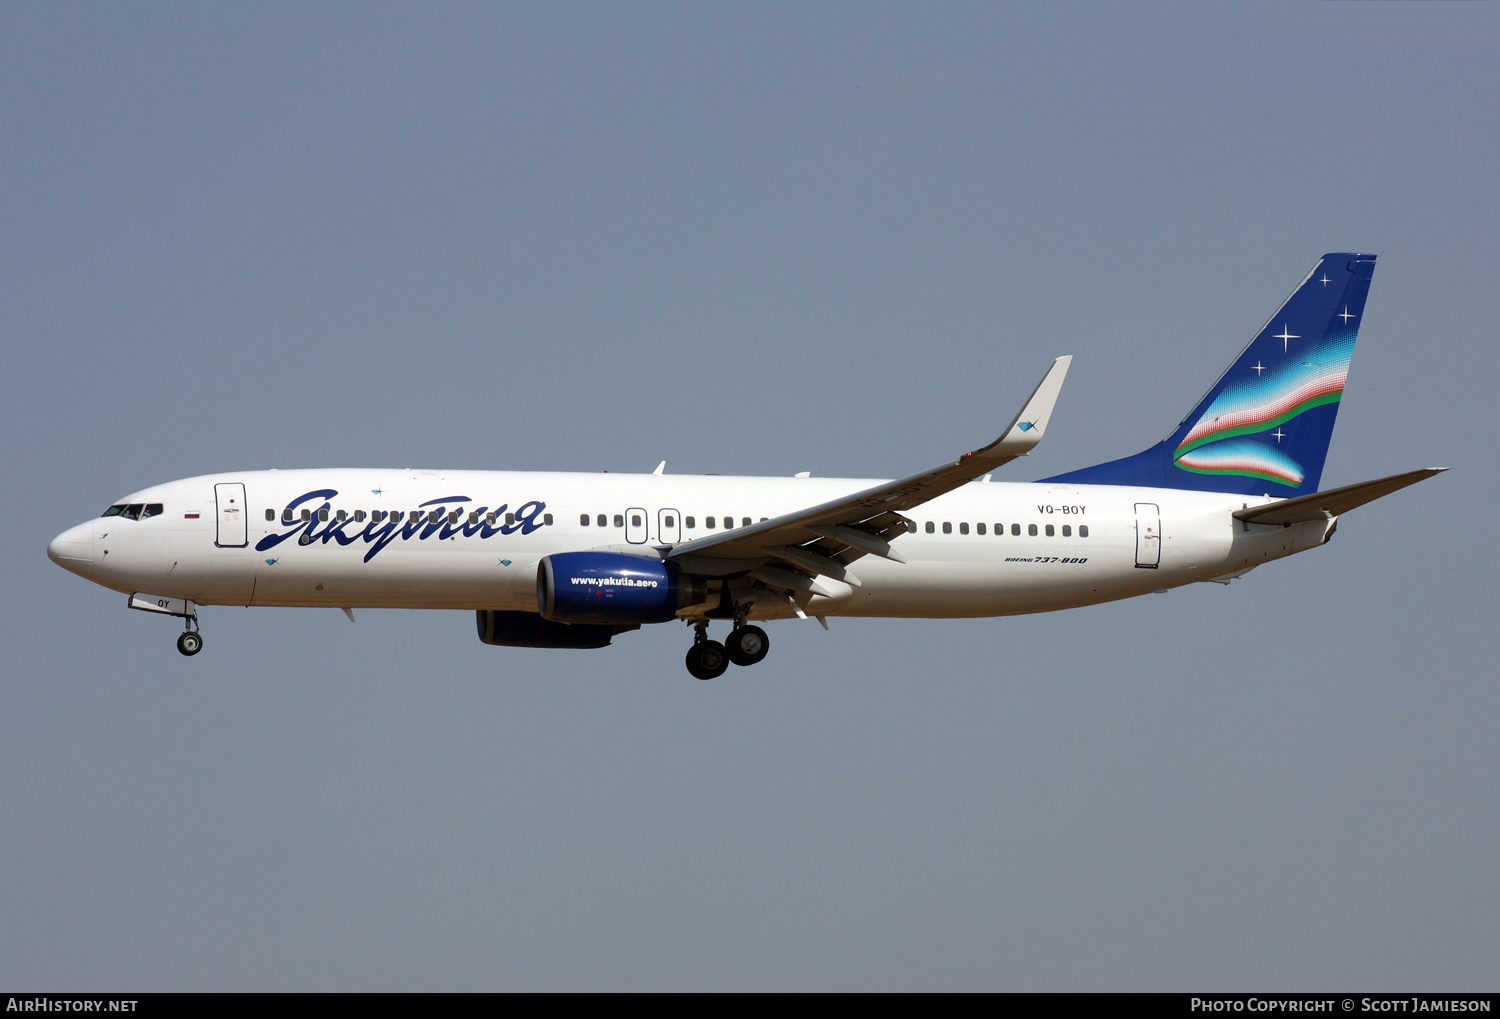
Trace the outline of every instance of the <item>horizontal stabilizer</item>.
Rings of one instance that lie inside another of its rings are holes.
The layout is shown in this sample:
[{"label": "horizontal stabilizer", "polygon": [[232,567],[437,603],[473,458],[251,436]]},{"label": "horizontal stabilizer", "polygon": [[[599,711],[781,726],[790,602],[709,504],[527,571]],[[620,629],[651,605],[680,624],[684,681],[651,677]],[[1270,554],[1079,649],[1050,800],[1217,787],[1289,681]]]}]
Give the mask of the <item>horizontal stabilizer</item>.
[{"label": "horizontal stabilizer", "polygon": [[1281,501],[1263,506],[1235,511],[1232,516],[1243,521],[1264,524],[1289,524],[1330,518],[1441,473],[1448,468],[1428,468],[1402,474]]}]

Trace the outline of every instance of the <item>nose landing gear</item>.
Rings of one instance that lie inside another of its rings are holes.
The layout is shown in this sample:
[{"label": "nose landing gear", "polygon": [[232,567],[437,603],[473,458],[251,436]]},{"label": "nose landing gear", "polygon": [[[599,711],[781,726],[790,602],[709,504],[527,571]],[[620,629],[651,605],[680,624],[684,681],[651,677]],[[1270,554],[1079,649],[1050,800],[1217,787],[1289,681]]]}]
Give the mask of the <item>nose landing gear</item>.
[{"label": "nose landing gear", "polygon": [[185,656],[194,656],[203,648],[203,639],[197,628],[197,618],[195,614],[185,616],[185,630],[177,637],[176,645],[179,652]]}]

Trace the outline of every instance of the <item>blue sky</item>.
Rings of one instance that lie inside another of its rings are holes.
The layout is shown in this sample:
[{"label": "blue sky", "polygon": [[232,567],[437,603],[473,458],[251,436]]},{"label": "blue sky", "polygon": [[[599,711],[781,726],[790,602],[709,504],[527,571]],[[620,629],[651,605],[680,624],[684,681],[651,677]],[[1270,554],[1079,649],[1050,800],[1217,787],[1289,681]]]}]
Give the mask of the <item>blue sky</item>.
[{"label": "blue sky", "polygon": [[[1500,954],[1494,601],[1493,298],[1500,19],[1491,3],[1355,3],[950,5],[5,5],[0,12],[0,461],[10,482],[0,697],[0,975],[11,986],[142,989],[1290,989],[1487,987]],[[178,657],[170,627],[46,561],[49,538],[142,485],[212,471],[343,465],[644,471],[896,477],[992,439],[1054,355],[1077,357],[1045,443],[1004,477],[1026,481],[1134,452],[1164,436],[1325,250],[1381,256],[1323,482],[1334,486],[1434,464],[1454,471],[1347,516],[1333,544],[1236,581],[1062,614],[995,620],[777,623],[766,663],[709,685],[684,674],[685,632],[658,626],[591,653],[483,647],[465,613],[207,609],[203,655]]]}]

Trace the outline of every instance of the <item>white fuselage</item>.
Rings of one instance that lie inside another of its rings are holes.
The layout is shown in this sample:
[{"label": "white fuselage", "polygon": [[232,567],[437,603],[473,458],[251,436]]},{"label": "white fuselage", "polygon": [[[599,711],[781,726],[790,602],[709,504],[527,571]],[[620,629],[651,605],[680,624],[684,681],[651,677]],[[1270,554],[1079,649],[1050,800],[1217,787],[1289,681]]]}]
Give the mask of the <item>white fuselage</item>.
[{"label": "white fuselage", "polygon": [[[658,557],[675,544],[723,532],[726,517],[737,527],[835,499],[879,483],[871,480],[517,472],[332,469],[247,472],[196,477],[151,487],[119,500],[122,505],[161,505],[161,513],[140,520],[118,515],[96,518],[61,534],[48,551],[65,567],[111,589],[192,600],[196,604],[535,610],[537,563],[545,555],[598,548]],[[869,555],[851,564],[860,585],[826,583],[835,596],[816,595],[805,607],[809,614],[909,617],[972,617],[1047,611],[1108,601],[1230,575],[1320,544],[1330,531],[1331,521],[1284,526],[1240,523],[1231,513],[1273,500],[1183,490],[1039,483],[971,483],[909,512],[918,529],[892,541],[905,563]],[[752,616],[776,619],[796,611],[790,601],[766,600]]]}]

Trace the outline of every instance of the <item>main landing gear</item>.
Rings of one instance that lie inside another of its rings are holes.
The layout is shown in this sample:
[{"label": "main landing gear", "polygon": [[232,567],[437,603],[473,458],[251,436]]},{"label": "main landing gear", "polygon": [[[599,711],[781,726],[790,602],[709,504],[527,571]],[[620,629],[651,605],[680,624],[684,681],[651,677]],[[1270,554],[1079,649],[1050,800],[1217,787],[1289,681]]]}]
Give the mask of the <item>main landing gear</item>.
[{"label": "main landing gear", "polygon": [[747,625],[740,618],[724,644],[707,638],[707,620],[699,620],[694,624],[695,632],[694,643],[687,652],[686,665],[691,675],[700,680],[710,680],[723,675],[731,662],[740,666],[754,665],[765,658],[769,649],[768,635],[759,626]]}]

